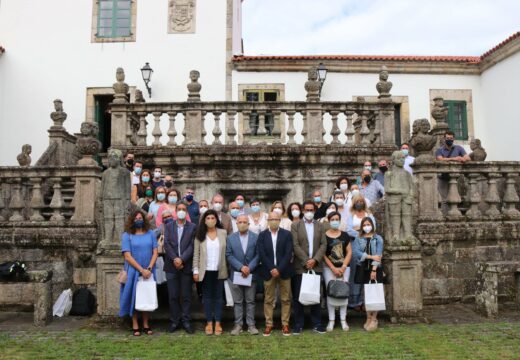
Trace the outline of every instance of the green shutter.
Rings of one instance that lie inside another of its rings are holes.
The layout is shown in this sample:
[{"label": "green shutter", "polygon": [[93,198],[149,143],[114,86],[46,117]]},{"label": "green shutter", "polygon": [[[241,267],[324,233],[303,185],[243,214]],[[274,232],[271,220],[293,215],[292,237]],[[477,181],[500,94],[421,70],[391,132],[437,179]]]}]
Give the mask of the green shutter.
[{"label": "green shutter", "polygon": [[98,11],[98,20],[97,29],[98,27],[97,37],[104,38],[108,38],[127,37],[131,36],[131,0],[99,0]]},{"label": "green shutter", "polygon": [[447,122],[450,130],[454,132],[456,140],[468,140],[468,134],[467,111],[467,106],[466,101],[460,101],[444,100],[444,104],[448,109]]}]

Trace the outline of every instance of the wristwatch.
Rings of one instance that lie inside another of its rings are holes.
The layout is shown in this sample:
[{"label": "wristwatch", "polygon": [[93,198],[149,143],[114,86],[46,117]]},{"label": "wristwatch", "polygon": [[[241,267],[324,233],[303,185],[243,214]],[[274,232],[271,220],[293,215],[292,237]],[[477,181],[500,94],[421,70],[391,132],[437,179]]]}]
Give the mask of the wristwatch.
[{"label": "wristwatch", "polygon": [[151,267],[147,267],[147,269],[145,270],[151,271],[152,268]]}]

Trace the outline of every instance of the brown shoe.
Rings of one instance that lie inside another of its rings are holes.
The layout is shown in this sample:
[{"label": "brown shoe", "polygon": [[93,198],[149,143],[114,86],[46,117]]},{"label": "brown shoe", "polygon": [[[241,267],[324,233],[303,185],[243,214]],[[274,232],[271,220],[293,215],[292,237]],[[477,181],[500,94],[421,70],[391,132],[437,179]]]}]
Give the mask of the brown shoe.
[{"label": "brown shoe", "polygon": [[221,326],[220,322],[216,322],[215,325],[215,335],[221,335],[223,331],[222,327]]},{"label": "brown shoe", "polygon": [[282,335],[285,336],[290,336],[291,334],[289,328],[289,326],[287,325],[283,325],[282,328]]},{"label": "brown shoe", "polygon": [[268,337],[266,336],[270,336],[273,330],[273,326],[266,326],[264,331],[263,336]]},{"label": "brown shoe", "polygon": [[213,323],[211,322],[212,323],[207,323],[206,328],[205,326],[205,331],[206,335],[212,335],[213,333]]}]

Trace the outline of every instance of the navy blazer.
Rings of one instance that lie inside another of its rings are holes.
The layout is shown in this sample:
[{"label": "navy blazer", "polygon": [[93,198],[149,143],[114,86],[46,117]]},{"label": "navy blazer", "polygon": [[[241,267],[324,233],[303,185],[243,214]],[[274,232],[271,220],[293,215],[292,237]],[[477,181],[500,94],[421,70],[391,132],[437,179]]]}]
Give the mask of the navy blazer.
[{"label": "navy blazer", "polygon": [[280,273],[280,277],[283,279],[289,279],[293,274],[293,266],[291,262],[293,255],[293,242],[291,232],[281,228],[279,228],[277,237],[276,254],[277,265],[275,267],[274,260],[273,244],[270,230],[268,229],[261,231],[258,237],[257,246],[261,264],[259,270],[259,274],[264,280],[268,280],[272,278],[270,271],[276,268]]},{"label": "navy blazer", "polygon": [[232,233],[227,237],[226,250],[226,256],[229,267],[229,275],[232,280],[233,278],[233,272],[240,272],[243,265],[247,265],[255,280],[256,276],[255,271],[259,263],[259,257],[257,249],[257,241],[258,235],[248,230],[248,241],[245,255],[243,250],[239,232]]},{"label": "navy blazer", "polygon": [[179,256],[178,249],[178,234],[177,232],[178,228],[177,221],[172,222],[174,223],[164,224],[164,246],[165,250],[164,267],[164,271],[170,273],[175,273],[178,271],[173,264],[173,259],[180,257],[183,261],[184,268],[183,266],[182,272],[188,274],[192,274],[192,263],[194,248],[194,241],[196,230],[196,225],[190,222],[186,221],[180,242],[181,256]]}]

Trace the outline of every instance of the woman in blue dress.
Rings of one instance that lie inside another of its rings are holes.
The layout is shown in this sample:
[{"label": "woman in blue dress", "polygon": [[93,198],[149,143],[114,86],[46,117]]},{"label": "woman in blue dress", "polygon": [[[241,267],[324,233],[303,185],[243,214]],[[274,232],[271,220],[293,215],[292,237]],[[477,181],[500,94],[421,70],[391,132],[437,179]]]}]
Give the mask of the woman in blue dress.
[{"label": "woman in blue dress", "polygon": [[[152,275],[155,279],[155,263],[158,255],[157,246],[158,246],[156,237],[150,228],[150,224],[141,211],[133,211],[127,219],[125,226],[125,231],[122,235],[122,252],[125,260],[124,267],[127,272],[127,279],[126,283],[121,285],[120,296],[120,307],[119,316],[123,317],[127,315],[132,316],[132,330],[134,336],[141,336],[138,320],[138,314],[135,309],[136,287],[139,275],[148,280]],[[143,327],[142,331],[150,336],[152,333],[147,312],[142,312]]]}]

